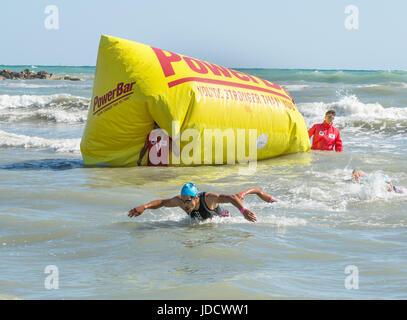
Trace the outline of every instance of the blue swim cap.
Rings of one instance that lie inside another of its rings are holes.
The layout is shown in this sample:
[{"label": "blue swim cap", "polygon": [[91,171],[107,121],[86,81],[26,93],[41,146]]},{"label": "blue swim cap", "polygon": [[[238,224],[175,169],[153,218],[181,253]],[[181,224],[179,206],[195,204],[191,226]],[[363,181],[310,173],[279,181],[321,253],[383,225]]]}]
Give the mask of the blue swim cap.
[{"label": "blue swim cap", "polygon": [[391,183],[391,179],[386,175],[384,174],[380,174],[381,178],[387,183]]},{"label": "blue swim cap", "polygon": [[187,183],[182,187],[181,194],[182,195],[186,195],[194,197],[196,197],[198,193],[198,190],[195,184],[190,182],[191,183]]}]

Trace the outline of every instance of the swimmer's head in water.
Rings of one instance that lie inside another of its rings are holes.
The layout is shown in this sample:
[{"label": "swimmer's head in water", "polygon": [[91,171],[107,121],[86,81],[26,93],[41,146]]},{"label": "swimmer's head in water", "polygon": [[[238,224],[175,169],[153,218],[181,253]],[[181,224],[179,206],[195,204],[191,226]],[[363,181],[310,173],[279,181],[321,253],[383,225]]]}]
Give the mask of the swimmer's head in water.
[{"label": "swimmer's head in water", "polygon": [[185,184],[184,185],[181,190],[181,196],[185,195],[186,196],[196,197],[198,193],[198,190],[195,184],[190,182]]},{"label": "swimmer's head in water", "polygon": [[198,190],[195,184],[193,183],[187,183],[182,187],[181,192],[181,200],[184,204],[184,209],[189,213],[194,209],[197,204],[199,200],[198,195]]},{"label": "swimmer's head in water", "polygon": [[391,183],[391,179],[386,175],[383,174],[382,176],[385,182],[387,183]]}]

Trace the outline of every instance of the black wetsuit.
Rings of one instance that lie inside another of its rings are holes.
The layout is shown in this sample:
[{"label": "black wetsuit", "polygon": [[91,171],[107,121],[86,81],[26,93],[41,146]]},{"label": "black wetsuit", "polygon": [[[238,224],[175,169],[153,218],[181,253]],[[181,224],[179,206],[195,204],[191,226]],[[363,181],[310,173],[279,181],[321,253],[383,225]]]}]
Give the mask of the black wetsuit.
[{"label": "black wetsuit", "polygon": [[199,193],[200,203],[199,209],[191,211],[190,216],[192,218],[203,220],[214,217],[215,216],[226,217],[230,216],[228,210],[226,210],[222,209],[219,205],[214,209],[213,210],[209,209],[205,202],[205,192],[201,192],[203,193]]},{"label": "black wetsuit", "polygon": [[397,193],[404,193],[404,189],[398,186],[393,186],[393,191]]}]

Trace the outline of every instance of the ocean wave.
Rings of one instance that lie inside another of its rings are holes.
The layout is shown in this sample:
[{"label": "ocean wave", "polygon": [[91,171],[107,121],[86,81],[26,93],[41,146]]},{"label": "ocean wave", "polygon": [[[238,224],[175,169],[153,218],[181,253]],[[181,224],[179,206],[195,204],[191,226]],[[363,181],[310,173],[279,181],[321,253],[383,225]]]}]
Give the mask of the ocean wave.
[{"label": "ocean wave", "polygon": [[34,160],[15,163],[8,164],[4,165],[0,165],[0,169],[5,170],[55,170],[53,171],[68,170],[83,167],[83,161],[80,159],[43,159],[39,160]]},{"label": "ocean wave", "polygon": [[369,129],[387,131],[394,131],[407,130],[407,108],[401,108],[391,107],[385,108],[379,103],[363,103],[354,95],[348,95],[343,97],[338,101],[330,103],[319,102],[303,103],[299,103],[297,106],[299,110],[303,115],[306,121],[308,127],[309,126],[316,122],[320,122],[326,111],[332,109],[336,111],[336,116],[335,123],[339,126],[346,126],[359,127]]},{"label": "ocean wave", "polygon": [[311,86],[309,85],[298,84],[294,84],[292,85],[285,85],[283,86],[288,92],[293,91],[300,91],[306,88],[308,88]]},{"label": "ocean wave", "polygon": [[68,94],[56,94],[52,95],[18,95],[14,96],[6,95],[0,95],[0,111],[1,109],[0,120],[11,122],[15,122],[29,120],[42,120],[54,122],[75,123],[82,123],[86,121],[90,99],[89,99]]},{"label": "ocean wave", "polygon": [[[407,195],[405,187],[399,184],[400,177],[394,177],[388,176],[382,171],[374,171],[369,173],[364,177],[360,179],[360,184],[351,180],[351,170],[341,168],[328,172],[311,172],[315,182],[312,186],[304,182],[295,186],[290,186],[290,189],[284,191],[284,196],[277,197],[279,201],[276,205],[274,209],[278,211],[292,208],[298,210],[314,211],[316,216],[320,219],[319,212],[323,215],[327,212],[349,212],[350,208],[371,203],[380,203],[384,200],[389,201],[405,199]],[[389,192],[389,184],[385,182],[390,180],[395,185],[397,185],[399,190],[403,190],[403,193]],[[335,192],[329,192],[333,190],[334,188]]]},{"label": "ocean wave", "polygon": [[69,94],[54,94],[52,95],[0,95],[0,109],[9,108],[27,107],[50,106],[62,106],[66,108],[79,108],[85,110],[89,107],[90,99]]},{"label": "ocean wave", "polygon": [[[70,84],[59,83],[54,81],[55,80],[46,80],[41,83],[33,82],[33,80],[27,80],[27,82],[12,80],[6,81],[8,80],[3,80],[0,84],[1,87],[14,88],[26,88],[30,89],[45,88],[57,88],[68,87],[72,87],[72,85]],[[78,84],[76,83],[74,82],[74,84]]]},{"label": "ocean wave", "polygon": [[87,112],[84,111],[70,112],[64,110],[52,109],[39,109],[34,111],[26,110],[16,110],[12,112],[3,112],[0,116],[1,121],[11,122],[28,121],[37,121],[37,120],[54,122],[59,123],[82,123],[86,122],[87,116]]},{"label": "ocean wave", "polygon": [[365,93],[378,95],[382,96],[383,95],[388,95],[407,94],[407,83],[401,82],[388,82],[390,83],[368,84],[363,84],[357,85],[354,89],[355,91]]},{"label": "ocean wave", "polygon": [[[169,227],[174,226],[178,227],[182,225],[199,226],[211,224],[247,224],[251,223],[244,218],[241,214],[236,211],[231,206],[231,215],[228,217],[218,217],[216,216],[210,219],[204,220],[199,220],[193,219],[187,216],[181,211],[177,209],[162,209],[163,213],[157,214],[153,213],[141,220],[144,224],[148,224],[152,228]],[[279,227],[302,226],[307,224],[307,220],[302,218],[292,217],[288,217],[284,215],[278,215],[270,214],[267,209],[263,208],[262,209],[256,208],[259,210],[255,210],[259,224],[268,224]]]},{"label": "ocean wave", "polygon": [[394,82],[407,83],[407,71],[397,70],[329,70],[299,69],[237,69],[250,74],[252,74],[271,81],[278,83],[286,81],[318,82],[327,83],[362,84],[370,84],[388,82]]},{"label": "ocean wave", "polygon": [[363,84],[361,85],[357,85],[356,88],[369,88],[378,87],[381,85],[379,84]]},{"label": "ocean wave", "polygon": [[352,84],[363,83],[379,83],[385,81],[403,82],[407,82],[407,71],[368,71],[334,70],[315,70],[314,72],[306,70],[302,70],[295,73],[294,79],[299,79],[307,81],[319,82],[334,83],[348,83]]},{"label": "ocean wave", "polygon": [[39,137],[31,136],[21,135],[10,133],[0,130],[0,148],[5,148],[16,147],[28,149],[50,149],[56,152],[61,153],[67,153],[80,154],[80,139],[48,139]]}]

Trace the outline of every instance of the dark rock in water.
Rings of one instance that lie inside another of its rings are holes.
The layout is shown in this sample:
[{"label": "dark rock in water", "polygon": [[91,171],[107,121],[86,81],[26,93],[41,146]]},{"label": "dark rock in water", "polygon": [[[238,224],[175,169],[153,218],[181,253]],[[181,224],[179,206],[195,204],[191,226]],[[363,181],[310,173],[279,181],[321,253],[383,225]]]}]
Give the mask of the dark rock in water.
[{"label": "dark rock in water", "polygon": [[64,79],[64,80],[77,81],[81,81],[82,79],[74,77],[69,76],[65,76]]},{"label": "dark rock in water", "polygon": [[0,70],[0,75],[4,77],[6,79],[10,79],[11,77],[11,71],[9,70],[2,70],[1,72]]},{"label": "dark rock in water", "polygon": [[22,73],[16,72],[12,72],[10,73],[11,79],[15,78],[19,79],[24,77],[23,76]]},{"label": "dark rock in water", "polygon": [[47,79],[51,78],[51,75],[53,74],[49,74],[45,71],[39,71],[38,73],[37,71],[37,76],[41,79]]},{"label": "dark rock in water", "polygon": [[80,78],[68,76],[61,77],[57,77],[51,73],[51,74],[45,71],[38,71],[37,73],[33,72],[28,69],[26,69],[20,72],[15,72],[8,70],[1,70],[0,73],[0,80],[4,80],[8,79],[12,80],[17,79],[42,79],[63,80],[78,81],[82,81],[82,79]]}]

